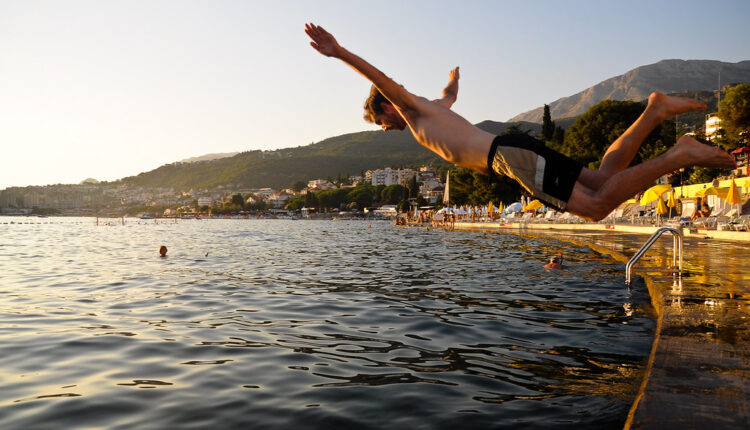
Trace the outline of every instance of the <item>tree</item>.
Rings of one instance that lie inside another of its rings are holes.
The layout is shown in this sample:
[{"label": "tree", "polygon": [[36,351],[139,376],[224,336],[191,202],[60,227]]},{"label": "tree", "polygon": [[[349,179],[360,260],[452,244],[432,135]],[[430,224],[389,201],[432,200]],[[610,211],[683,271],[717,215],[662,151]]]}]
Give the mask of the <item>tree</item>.
[{"label": "tree", "polygon": [[363,209],[372,205],[373,199],[373,191],[371,186],[366,185],[357,187],[352,190],[347,194],[346,199],[348,202],[353,203],[360,209]]},{"label": "tree", "polygon": [[552,140],[555,130],[555,123],[551,120],[551,116],[549,106],[545,104],[544,109],[542,125],[542,135],[545,141],[549,141]]},{"label": "tree", "polygon": [[298,193],[303,190],[307,187],[307,184],[303,181],[300,180],[293,183],[291,189],[296,193]]},{"label": "tree", "polygon": [[234,206],[241,208],[238,210],[244,210],[245,205],[245,201],[242,195],[238,193],[231,196],[231,202]]},{"label": "tree", "polygon": [[[727,90],[725,97],[720,103],[718,113],[721,120],[721,125],[726,134],[726,139],[732,142],[740,142],[745,140],[750,132],[750,84],[739,84]],[[726,149],[732,149],[737,146],[736,144]]]},{"label": "tree", "polygon": [[719,169],[699,167],[695,167],[693,172],[688,178],[686,184],[695,184],[711,182],[713,181],[713,179],[722,174],[723,170]]},{"label": "tree", "polygon": [[[644,104],[630,101],[619,101],[605,100],[593,106],[574,123],[565,134],[564,142],[561,148],[562,153],[586,165],[590,168],[598,168],[605,151],[641,114],[644,109]],[[637,164],[660,155],[675,144],[674,125],[673,121],[664,121],[645,139],[634,159],[632,164]]]},{"label": "tree", "polygon": [[333,209],[340,208],[345,201],[345,198],[349,191],[348,189],[338,189],[322,191],[317,194],[316,192],[319,204],[322,208]]},{"label": "tree", "polygon": [[404,198],[408,197],[409,193],[407,188],[399,184],[394,184],[385,187],[381,193],[381,203],[385,205],[395,205],[399,203]]},{"label": "tree", "polygon": [[407,187],[409,191],[409,198],[415,198],[418,196],[419,192],[419,185],[416,178],[415,174],[407,183]]}]

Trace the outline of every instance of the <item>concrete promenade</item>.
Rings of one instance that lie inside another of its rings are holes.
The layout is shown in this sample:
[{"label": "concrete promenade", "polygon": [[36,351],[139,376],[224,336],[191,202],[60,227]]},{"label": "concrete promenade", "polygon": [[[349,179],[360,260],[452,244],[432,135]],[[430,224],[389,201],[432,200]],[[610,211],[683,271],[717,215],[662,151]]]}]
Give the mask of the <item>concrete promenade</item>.
[{"label": "concrete promenade", "polygon": [[[685,230],[683,246],[683,278],[675,277],[671,268],[673,240],[670,234],[663,235],[634,267],[634,282],[646,282],[657,317],[654,342],[645,377],[626,424],[625,429],[750,429],[750,267],[750,232],[694,231]],[[625,288],[624,265],[658,228],[654,227],[598,224],[470,223],[456,222],[455,230],[490,231],[548,237],[589,245],[596,250],[623,262],[623,284]]]}]

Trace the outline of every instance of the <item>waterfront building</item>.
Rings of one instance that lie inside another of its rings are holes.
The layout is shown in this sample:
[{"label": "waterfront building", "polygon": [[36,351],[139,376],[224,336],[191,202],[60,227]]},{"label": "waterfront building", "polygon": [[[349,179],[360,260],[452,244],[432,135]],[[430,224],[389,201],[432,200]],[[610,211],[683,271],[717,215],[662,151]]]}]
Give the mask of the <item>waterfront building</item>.
[{"label": "waterfront building", "polygon": [[315,192],[318,191],[322,191],[336,189],[336,185],[325,179],[316,179],[314,180],[308,181],[308,190]]},{"label": "waterfront building", "polygon": [[210,197],[202,196],[197,199],[198,205],[200,207],[207,206],[211,206],[213,203],[213,199]]},{"label": "waterfront building", "polygon": [[706,116],[705,127],[705,132],[706,140],[711,141],[717,136],[718,132],[721,128],[721,120],[717,113],[711,113]]},{"label": "waterfront building", "polygon": [[288,193],[284,191],[271,195],[268,200],[269,205],[274,208],[283,208],[289,199],[294,197],[294,193]]},{"label": "waterfront building", "polygon": [[397,184],[406,185],[411,179],[415,177],[416,173],[413,169],[391,169],[389,166],[384,169],[372,170],[366,172],[366,177],[370,178],[370,183],[374,186],[383,185],[388,186]]},{"label": "waterfront building", "polygon": [[750,147],[745,146],[732,151],[732,152],[738,167],[732,172],[736,177],[750,176]]}]

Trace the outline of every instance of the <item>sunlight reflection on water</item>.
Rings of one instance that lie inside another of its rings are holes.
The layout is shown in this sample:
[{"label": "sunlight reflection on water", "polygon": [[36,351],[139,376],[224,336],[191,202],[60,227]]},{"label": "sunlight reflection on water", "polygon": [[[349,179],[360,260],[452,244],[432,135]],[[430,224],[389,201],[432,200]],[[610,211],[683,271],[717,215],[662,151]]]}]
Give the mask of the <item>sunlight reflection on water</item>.
[{"label": "sunlight reflection on water", "polygon": [[[653,324],[641,311],[648,298],[623,288],[621,266],[585,247],[509,235],[394,229],[389,223],[362,221],[217,220],[166,222],[127,220],[126,225],[95,226],[90,218],[17,218],[0,218],[0,263],[5,277],[0,289],[0,428],[141,427],[170,428],[295,428],[385,428],[549,428],[575,426],[622,427],[651,344]],[[549,273],[540,266],[562,247],[569,269]],[[163,244],[169,246],[168,258],[158,258],[156,249]]]}]

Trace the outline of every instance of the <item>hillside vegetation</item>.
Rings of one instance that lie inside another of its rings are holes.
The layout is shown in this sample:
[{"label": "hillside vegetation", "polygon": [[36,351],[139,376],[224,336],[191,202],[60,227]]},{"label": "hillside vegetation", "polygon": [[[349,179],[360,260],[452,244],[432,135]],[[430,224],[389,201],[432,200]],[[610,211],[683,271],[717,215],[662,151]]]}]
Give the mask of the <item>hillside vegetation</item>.
[{"label": "hillside vegetation", "polygon": [[[289,187],[295,182],[319,178],[360,175],[367,170],[389,167],[396,168],[426,165],[438,166],[446,163],[432,152],[419,145],[408,131],[387,132],[367,131],[333,137],[310,145],[271,151],[251,151],[216,160],[191,163],[175,163],[162,166],[154,170],[122,179],[122,183],[146,187],[171,187],[181,190],[196,188],[211,188],[221,185],[239,185],[246,188],[265,187],[280,188]],[[491,133],[500,134],[513,124],[486,121],[477,125]],[[520,128],[536,134],[539,130],[539,124],[517,123]]]}]

